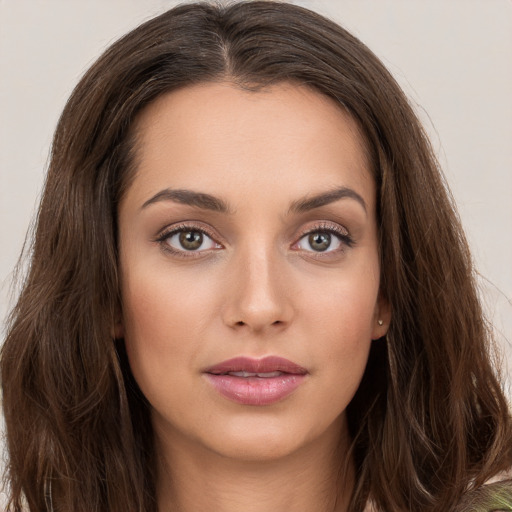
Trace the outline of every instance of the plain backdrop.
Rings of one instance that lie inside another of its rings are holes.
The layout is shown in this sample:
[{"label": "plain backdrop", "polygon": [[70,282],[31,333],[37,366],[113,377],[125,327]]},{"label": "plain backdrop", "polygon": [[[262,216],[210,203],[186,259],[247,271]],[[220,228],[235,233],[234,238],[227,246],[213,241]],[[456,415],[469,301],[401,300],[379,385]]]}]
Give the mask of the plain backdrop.
[{"label": "plain backdrop", "polygon": [[[296,3],[330,16],[358,36],[382,59],[409,96],[431,137],[458,206],[480,274],[480,285],[485,305],[494,324],[501,347],[512,369],[512,30],[512,2],[508,0],[303,0]],[[164,0],[0,0],[0,318],[2,322],[12,303],[10,281],[27,229],[35,211],[44,177],[52,134],[59,115],[72,89],[87,68],[111,42],[136,25],[178,3]]]}]

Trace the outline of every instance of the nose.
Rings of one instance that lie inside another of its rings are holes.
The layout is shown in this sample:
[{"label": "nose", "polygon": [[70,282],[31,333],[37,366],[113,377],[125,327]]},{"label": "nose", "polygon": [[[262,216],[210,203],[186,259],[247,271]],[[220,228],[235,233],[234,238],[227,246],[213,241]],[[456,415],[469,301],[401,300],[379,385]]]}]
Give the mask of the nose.
[{"label": "nose", "polygon": [[292,292],[292,285],[286,277],[285,262],[281,256],[271,254],[271,250],[262,249],[255,251],[254,246],[236,257],[235,267],[230,279],[223,311],[224,322],[231,328],[239,330],[246,330],[257,333],[282,329],[289,325],[293,317]]}]

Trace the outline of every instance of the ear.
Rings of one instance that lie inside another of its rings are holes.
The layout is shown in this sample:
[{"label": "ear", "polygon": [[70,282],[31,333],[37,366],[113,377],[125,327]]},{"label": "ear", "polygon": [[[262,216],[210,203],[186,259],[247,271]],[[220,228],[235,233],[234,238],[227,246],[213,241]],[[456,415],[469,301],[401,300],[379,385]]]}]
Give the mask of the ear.
[{"label": "ear", "polygon": [[117,312],[113,320],[113,324],[111,328],[111,335],[112,339],[116,340],[124,338],[124,324],[121,311],[119,306]]},{"label": "ear", "polygon": [[123,321],[116,321],[114,325],[111,330],[111,334],[112,338],[116,340],[124,338],[124,326],[122,322]]},{"label": "ear", "polygon": [[391,319],[391,306],[387,298],[385,298],[380,292],[376,304],[372,321],[373,322],[372,329],[372,340],[376,340],[386,335],[388,331]]}]

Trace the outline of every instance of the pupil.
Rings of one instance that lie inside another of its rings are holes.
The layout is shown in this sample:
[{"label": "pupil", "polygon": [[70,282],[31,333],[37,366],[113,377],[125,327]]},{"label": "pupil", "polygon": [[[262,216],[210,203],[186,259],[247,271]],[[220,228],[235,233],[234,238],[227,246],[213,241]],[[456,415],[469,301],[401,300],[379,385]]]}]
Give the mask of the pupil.
[{"label": "pupil", "polygon": [[327,233],[317,233],[309,235],[309,242],[311,247],[316,251],[322,252],[328,249],[330,245],[331,241],[331,236]]},{"label": "pupil", "polygon": [[179,240],[182,247],[187,250],[194,250],[199,248],[202,244],[203,240],[203,236],[201,232],[196,232],[190,231],[188,232],[181,232],[179,236]]}]

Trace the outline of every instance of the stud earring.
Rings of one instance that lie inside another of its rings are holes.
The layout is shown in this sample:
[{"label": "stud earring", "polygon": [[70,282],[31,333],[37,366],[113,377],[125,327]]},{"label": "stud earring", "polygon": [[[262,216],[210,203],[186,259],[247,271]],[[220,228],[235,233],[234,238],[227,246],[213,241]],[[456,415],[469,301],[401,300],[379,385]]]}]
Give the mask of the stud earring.
[{"label": "stud earring", "polygon": [[382,326],[384,322],[382,321],[384,320],[380,319],[378,321],[378,325],[381,326]]}]

